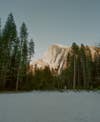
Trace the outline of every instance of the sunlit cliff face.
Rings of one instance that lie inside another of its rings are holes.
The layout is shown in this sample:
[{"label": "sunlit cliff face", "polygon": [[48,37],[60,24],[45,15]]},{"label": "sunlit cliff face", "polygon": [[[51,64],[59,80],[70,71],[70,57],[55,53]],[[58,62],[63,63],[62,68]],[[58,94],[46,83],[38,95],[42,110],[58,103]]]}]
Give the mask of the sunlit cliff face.
[{"label": "sunlit cliff face", "polygon": [[[71,53],[71,49],[72,51],[71,47],[64,46],[62,45],[55,44],[51,46],[50,46],[46,52],[44,54],[42,58],[34,62],[32,62],[31,67],[34,72],[34,69],[38,68],[39,69],[44,69],[45,67],[49,67],[51,71],[52,71],[52,70],[57,72],[59,75],[60,73],[63,69],[67,68],[67,59],[68,53]],[[96,52],[95,47],[89,47],[91,54],[93,61],[94,59],[94,57]]]}]

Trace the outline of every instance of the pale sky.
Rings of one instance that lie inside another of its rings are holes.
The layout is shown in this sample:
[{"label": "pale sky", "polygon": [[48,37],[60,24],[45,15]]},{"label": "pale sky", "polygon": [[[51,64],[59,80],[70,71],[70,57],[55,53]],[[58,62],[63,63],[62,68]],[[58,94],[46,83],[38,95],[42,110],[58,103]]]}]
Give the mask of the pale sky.
[{"label": "pale sky", "polygon": [[18,26],[18,30],[23,20],[26,24],[28,29],[29,34],[30,35],[28,36],[33,38],[35,42],[35,54],[34,58],[38,58],[47,50],[48,46],[49,46],[56,43],[58,44],[67,45],[71,45],[73,41],[79,44],[83,43],[90,45],[94,45],[99,42],[100,42],[100,0],[0,0],[0,16],[2,20],[2,23],[4,23],[9,13],[12,12],[15,18],[16,25]]}]

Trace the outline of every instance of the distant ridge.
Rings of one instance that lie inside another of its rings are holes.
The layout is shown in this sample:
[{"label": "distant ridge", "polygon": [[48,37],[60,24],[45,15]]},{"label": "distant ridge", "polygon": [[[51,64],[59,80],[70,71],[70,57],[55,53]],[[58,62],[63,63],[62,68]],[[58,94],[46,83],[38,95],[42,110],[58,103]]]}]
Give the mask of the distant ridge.
[{"label": "distant ridge", "polygon": [[[43,69],[46,67],[49,67],[52,72],[52,70],[54,71],[59,74],[60,74],[60,73],[63,69],[67,68],[67,57],[69,52],[70,54],[72,50],[71,46],[66,46],[59,44],[54,44],[50,46],[49,46],[48,50],[45,52],[41,59],[38,60],[34,62],[33,61],[31,65],[33,72],[34,70],[34,68]],[[91,52],[92,59],[94,59],[95,54],[96,52],[95,47],[91,46],[89,46],[89,48]]]}]

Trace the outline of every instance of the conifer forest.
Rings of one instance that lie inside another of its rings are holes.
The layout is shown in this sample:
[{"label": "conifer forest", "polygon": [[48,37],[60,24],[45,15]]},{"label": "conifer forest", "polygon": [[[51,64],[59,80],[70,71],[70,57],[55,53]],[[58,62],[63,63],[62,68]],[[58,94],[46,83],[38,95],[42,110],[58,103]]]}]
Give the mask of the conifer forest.
[{"label": "conifer forest", "polygon": [[90,51],[89,46],[85,46],[84,44],[78,45],[74,42],[71,47],[71,51],[66,58],[67,58],[67,68],[63,70],[62,71],[59,75],[53,73],[49,68],[50,67],[45,67],[45,69],[35,69],[35,73],[33,73],[30,69],[30,64],[32,57],[34,58],[35,47],[34,41],[33,39],[29,39],[28,35],[28,30],[26,24],[23,22],[21,26],[19,31],[17,31],[17,29],[13,14],[11,12],[8,16],[8,17],[4,26],[5,27],[2,27],[2,23],[0,20],[0,91],[18,91],[39,90],[54,90],[69,89],[73,90],[74,89],[78,90],[83,89],[89,90],[94,89],[100,89],[100,44],[96,45],[95,46],[94,44],[96,53],[95,54],[94,59],[93,59]]}]

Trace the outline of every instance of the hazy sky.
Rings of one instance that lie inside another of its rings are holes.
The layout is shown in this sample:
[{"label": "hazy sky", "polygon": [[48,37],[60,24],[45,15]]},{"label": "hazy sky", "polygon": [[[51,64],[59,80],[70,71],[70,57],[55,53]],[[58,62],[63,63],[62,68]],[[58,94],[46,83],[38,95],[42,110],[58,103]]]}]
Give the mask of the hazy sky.
[{"label": "hazy sky", "polygon": [[12,12],[15,18],[16,23],[18,27],[18,29],[23,21],[24,21],[27,25],[30,36],[30,37],[34,38],[35,42],[35,50],[36,52],[35,57],[39,57],[44,51],[46,51],[49,45],[56,43],[67,45],[71,45],[74,41],[80,44],[81,43],[92,45],[96,43],[100,42],[100,0],[0,0],[0,16],[2,19],[2,23],[4,23],[9,13]]}]

